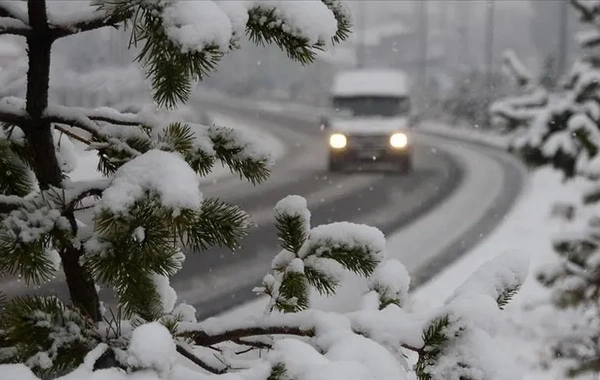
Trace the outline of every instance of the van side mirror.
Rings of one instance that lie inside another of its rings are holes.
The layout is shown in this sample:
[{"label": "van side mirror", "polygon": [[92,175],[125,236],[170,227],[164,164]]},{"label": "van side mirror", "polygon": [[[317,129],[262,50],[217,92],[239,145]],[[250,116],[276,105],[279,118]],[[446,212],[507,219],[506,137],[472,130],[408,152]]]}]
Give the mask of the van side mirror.
[{"label": "van side mirror", "polygon": [[322,116],[320,119],[320,129],[322,130],[326,130],[330,128],[330,122],[328,117],[326,116]]}]

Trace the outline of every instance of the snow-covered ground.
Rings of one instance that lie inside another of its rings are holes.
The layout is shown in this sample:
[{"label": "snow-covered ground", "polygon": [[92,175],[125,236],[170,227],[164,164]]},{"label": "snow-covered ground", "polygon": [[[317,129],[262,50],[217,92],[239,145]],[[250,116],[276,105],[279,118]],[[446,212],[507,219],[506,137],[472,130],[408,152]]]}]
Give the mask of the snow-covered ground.
[{"label": "snow-covered ground", "polygon": [[541,369],[544,358],[543,349],[560,324],[559,314],[548,304],[547,293],[536,281],[535,274],[541,265],[553,259],[553,255],[550,240],[552,233],[561,227],[558,222],[549,222],[551,206],[555,201],[572,200],[576,193],[574,187],[561,184],[560,175],[551,169],[539,171],[533,174],[530,186],[520,202],[497,230],[482,243],[431,281],[413,292],[414,309],[419,310],[441,305],[452,291],[483,263],[500,254],[511,251],[530,257],[530,275],[520,292],[505,310],[510,319],[501,338],[513,348],[517,363],[526,374],[525,380],[556,380],[564,378],[558,371],[550,372]]}]

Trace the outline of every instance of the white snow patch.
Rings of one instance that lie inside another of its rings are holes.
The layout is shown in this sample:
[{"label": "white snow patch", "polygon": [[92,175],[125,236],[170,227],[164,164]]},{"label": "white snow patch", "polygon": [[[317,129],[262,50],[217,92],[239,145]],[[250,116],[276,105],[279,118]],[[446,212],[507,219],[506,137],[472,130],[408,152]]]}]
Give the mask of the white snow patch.
[{"label": "white snow patch", "polygon": [[183,53],[194,51],[201,51],[208,46],[216,45],[221,51],[226,51],[233,33],[231,21],[226,13],[213,1],[177,1],[169,3],[164,10],[162,15],[163,23],[167,36],[181,47]]},{"label": "white snow patch", "polygon": [[77,153],[74,146],[72,142],[68,137],[58,130],[54,129],[53,132],[53,136],[55,148],[56,155],[60,165],[61,169],[64,173],[70,173],[76,168],[77,164]]},{"label": "white snow patch", "polygon": [[311,214],[308,208],[306,199],[300,196],[295,195],[291,195],[279,201],[276,205],[274,209],[276,217],[278,215],[294,217],[300,217],[304,222],[304,232],[307,233],[310,229],[310,222]]},{"label": "white snow patch", "polygon": [[134,229],[133,234],[134,239],[139,243],[142,243],[145,239],[145,230],[143,227],[139,226]]},{"label": "white snow patch", "polygon": [[2,378],[7,380],[11,379],[20,380],[39,380],[39,378],[33,374],[30,368],[22,364],[3,364],[5,365],[0,365],[0,369],[2,374]]},{"label": "white snow patch", "polygon": [[379,265],[369,280],[369,288],[378,292],[381,297],[388,300],[399,300],[401,305],[405,305],[408,300],[408,294],[410,283],[410,277],[405,267],[399,260],[389,259]]},{"label": "white snow patch", "polygon": [[501,255],[489,261],[483,265],[474,273],[459,287],[455,291],[453,295],[448,302],[457,297],[472,294],[477,295],[481,294],[486,295],[496,300],[500,298],[503,289],[518,289],[524,282],[527,277],[529,270],[529,257],[527,253],[521,252],[510,252]]},{"label": "white snow patch", "polygon": [[310,253],[314,253],[318,256],[329,247],[345,246],[350,248],[367,250],[374,260],[379,261],[383,261],[386,256],[386,242],[384,234],[378,229],[370,226],[345,222],[338,222],[329,224],[317,226],[311,230],[308,241],[303,247],[298,256],[305,257]]},{"label": "white snow patch", "polygon": [[44,253],[46,257],[50,262],[54,271],[56,271],[60,270],[61,263],[61,259],[59,254],[57,250],[53,249],[45,249]]},{"label": "white snow patch", "polygon": [[185,303],[181,303],[173,309],[172,314],[181,318],[181,321],[191,323],[197,323],[196,314],[196,309],[191,305]]},{"label": "white snow patch", "polygon": [[167,374],[175,363],[177,355],[175,343],[168,329],[156,321],[139,326],[132,333],[128,351],[129,355],[128,362],[131,366],[153,369],[162,374]]},{"label": "white snow patch", "polygon": [[153,274],[152,278],[155,288],[160,298],[164,313],[170,313],[173,309],[175,305],[177,298],[177,294],[175,290],[170,286],[170,282],[168,277],[158,274]]},{"label": "white snow patch", "polygon": [[193,170],[181,156],[176,153],[155,150],[151,150],[146,153],[128,162],[118,169],[110,186],[103,192],[103,196],[97,207],[101,209],[107,209],[115,213],[124,212],[145,195],[145,191],[154,192],[159,196],[163,206],[178,209],[199,209],[203,199],[197,174]]}]

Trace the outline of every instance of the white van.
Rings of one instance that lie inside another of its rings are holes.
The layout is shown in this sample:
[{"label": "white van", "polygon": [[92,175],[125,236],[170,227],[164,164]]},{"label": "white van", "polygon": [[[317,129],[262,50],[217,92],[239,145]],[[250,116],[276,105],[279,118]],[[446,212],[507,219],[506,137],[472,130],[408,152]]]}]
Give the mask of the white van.
[{"label": "white van", "polygon": [[335,76],[331,92],[331,105],[334,110],[331,115],[323,120],[323,127],[328,131],[329,161],[329,171],[338,171],[350,164],[364,162],[385,162],[393,165],[396,170],[406,173],[412,171],[411,146],[408,131],[411,120],[411,104],[407,79],[403,72],[395,70],[372,69],[344,71]]}]

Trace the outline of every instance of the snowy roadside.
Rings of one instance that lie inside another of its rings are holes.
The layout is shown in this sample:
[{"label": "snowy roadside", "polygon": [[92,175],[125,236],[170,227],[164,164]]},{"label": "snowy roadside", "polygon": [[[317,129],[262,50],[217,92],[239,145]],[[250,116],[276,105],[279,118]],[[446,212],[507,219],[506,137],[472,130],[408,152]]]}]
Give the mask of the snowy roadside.
[{"label": "snowy roadside", "polygon": [[414,130],[418,132],[423,132],[440,136],[457,138],[462,140],[503,148],[507,147],[509,142],[509,137],[478,130],[474,128],[453,126],[452,127],[446,124],[434,121],[425,121]]},{"label": "snowy roadside", "polygon": [[529,188],[518,204],[496,231],[491,234],[487,239],[436,277],[413,292],[413,310],[422,310],[441,305],[454,289],[460,284],[483,263],[501,254],[511,251],[530,257],[530,275],[519,293],[505,310],[509,318],[508,324],[502,327],[505,331],[499,339],[499,343],[512,346],[516,358],[515,362],[525,374],[524,380],[556,380],[565,378],[558,368],[544,369],[544,361],[548,364],[551,359],[545,351],[552,336],[560,335],[561,323],[569,317],[567,313],[561,313],[548,303],[548,292],[537,283],[535,274],[543,265],[555,260],[549,238],[563,227],[559,221],[549,221],[551,206],[558,201],[568,201],[574,199],[573,194],[580,194],[579,184],[575,182],[567,185],[561,183],[560,174],[550,169],[545,169],[533,173]]}]

